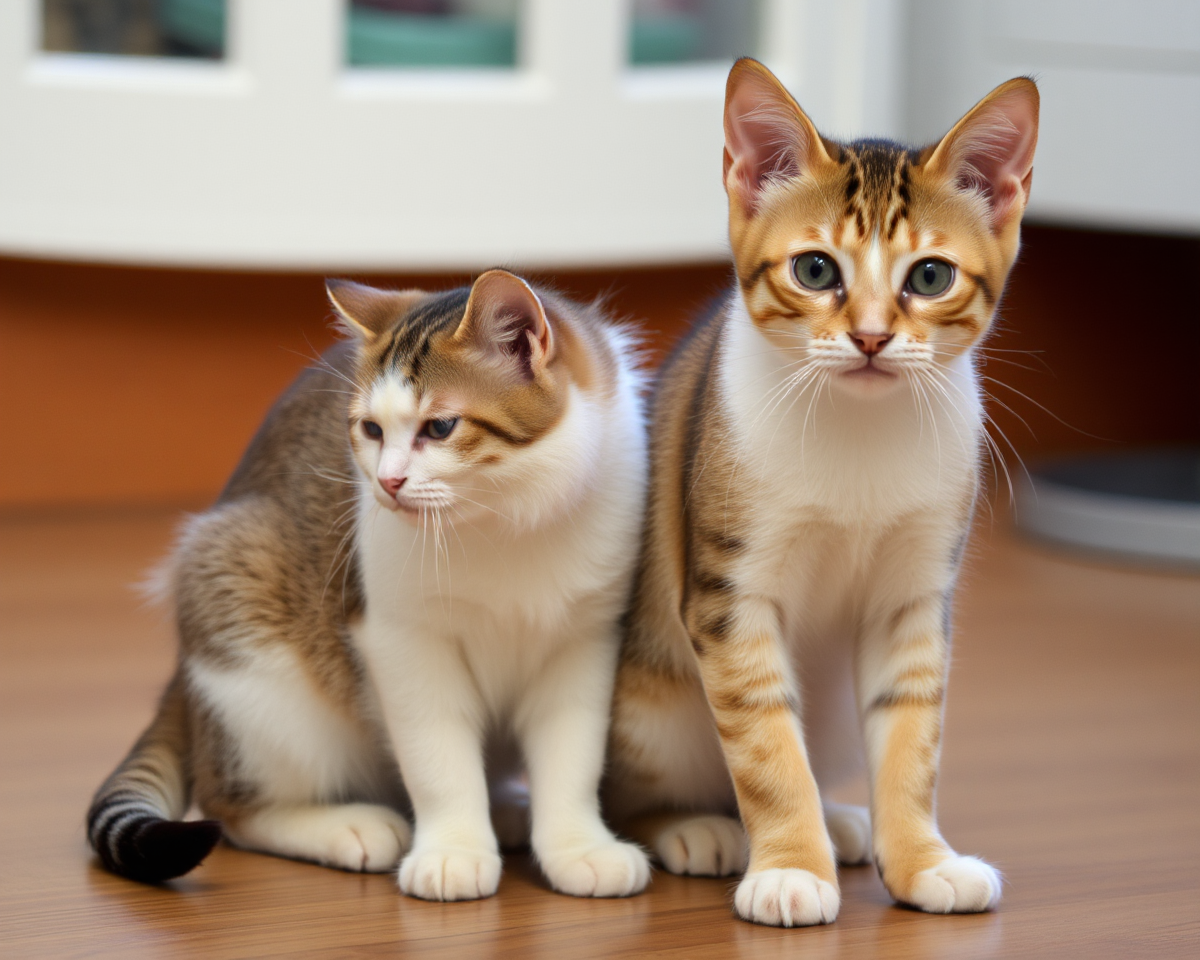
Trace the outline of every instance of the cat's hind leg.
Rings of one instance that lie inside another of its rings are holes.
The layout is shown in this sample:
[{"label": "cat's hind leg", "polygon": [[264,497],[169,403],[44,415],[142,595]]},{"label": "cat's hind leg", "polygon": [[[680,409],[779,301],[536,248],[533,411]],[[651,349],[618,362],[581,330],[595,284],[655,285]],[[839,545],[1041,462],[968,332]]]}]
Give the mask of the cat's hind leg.
[{"label": "cat's hind leg", "polygon": [[640,818],[631,823],[631,829],[654,853],[657,859],[668,872],[681,875],[721,877],[745,872],[748,856],[748,847],[744,829],[736,818],[718,814],[671,813]]},{"label": "cat's hind leg", "polygon": [[193,755],[197,802],[206,813],[220,819],[225,837],[237,847],[354,871],[381,872],[394,868],[412,841],[409,822],[394,808],[383,803],[347,801],[403,801],[402,792],[372,729],[357,717],[338,710],[314,688],[298,655],[280,644],[247,649],[234,664],[191,659],[185,673],[199,707],[193,720]]},{"label": "cat's hind leg", "polygon": [[[866,769],[854,687],[852,638],[834,636],[824,646],[813,645],[803,651],[800,672],[803,682],[803,728],[811,765],[822,795],[861,779]],[[873,860],[870,815],[866,807],[823,799],[824,819],[838,864],[850,866],[869,863]]]},{"label": "cat's hind leg", "polygon": [[531,830],[528,789],[524,782],[515,778],[507,778],[491,785],[489,791],[492,824],[500,849],[506,852],[526,851],[530,846]]},{"label": "cat's hind leg", "polygon": [[866,807],[856,805],[835,803],[827,801],[823,804],[826,826],[833,844],[836,861],[840,864],[850,866],[868,864],[872,859],[870,814]]},{"label": "cat's hind leg", "polygon": [[699,876],[726,876],[741,873],[746,867],[748,852],[745,830],[732,814],[736,804],[711,712],[697,677],[660,670],[627,658],[618,671],[610,744],[610,767],[604,787],[605,809],[621,831],[648,848],[665,869],[672,873]]}]

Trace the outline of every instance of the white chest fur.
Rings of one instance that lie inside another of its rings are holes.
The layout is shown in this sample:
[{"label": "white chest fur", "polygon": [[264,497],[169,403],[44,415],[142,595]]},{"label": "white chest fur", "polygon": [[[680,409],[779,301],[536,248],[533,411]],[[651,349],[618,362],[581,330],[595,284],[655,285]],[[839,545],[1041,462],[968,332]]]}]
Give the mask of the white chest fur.
[{"label": "white chest fur", "polygon": [[983,418],[977,379],[971,355],[964,355],[939,372],[939,389],[902,387],[881,398],[861,398],[834,392],[817,377],[806,380],[799,389],[789,390],[786,383],[804,361],[802,347],[792,357],[771,344],[752,323],[739,303],[726,329],[726,342],[719,373],[722,395],[736,429],[738,468],[731,483],[754,491],[752,499],[770,503],[779,523],[778,511],[848,526],[879,527],[912,512],[935,507],[974,485]]},{"label": "white chest fur", "polygon": [[646,468],[637,382],[628,376],[616,401],[604,408],[573,393],[569,411],[550,436],[537,441],[544,450],[544,465],[529,476],[524,495],[541,501],[536,524],[511,524],[521,504],[506,505],[469,523],[427,521],[419,525],[401,515],[382,511],[370,496],[361,496],[357,539],[369,619],[377,626],[359,641],[387,649],[367,652],[384,658],[401,657],[406,646],[430,643],[452,646],[473,676],[490,713],[511,705],[527,681],[559,646],[580,634],[605,629],[611,634],[626,597],[637,550]]},{"label": "white chest fur", "polygon": [[901,386],[886,397],[865,399],[831,390],[815,377],[790,393],[786,382],[804,360],[800,349],[791,357],[770,343],[739,308],[728,323],[719,385],[736,430],[737,466],[730,481],[730,498],[746,512],[754,546],[737,572],[739,580],[779,600],[791,632],[827,632],[852,621],[862,606],[887,585],[880,581],[880,545],[901,531],[916,543],[932,544],[943,567],[961,533],[963,506],[974,494],[983,418],[977,379],[969,354],[939,372],[940,391]]}]

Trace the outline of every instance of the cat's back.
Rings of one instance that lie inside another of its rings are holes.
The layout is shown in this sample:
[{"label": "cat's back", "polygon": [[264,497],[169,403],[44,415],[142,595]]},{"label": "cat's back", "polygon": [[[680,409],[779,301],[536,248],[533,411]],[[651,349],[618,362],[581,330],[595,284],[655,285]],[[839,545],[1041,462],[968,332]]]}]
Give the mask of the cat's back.
[{"label": "cat's back", "polygon": [[352,343],[341,342],[326,351],[315,364],[303,370],[273,405],[252,439],[217,501],[218,505],[251,496],[265,496],[273,499],[301,497],[320,501],[331,484],[354,479],[346,434],[346,423],[355,353]]},{"label": "cat's back", "polygon": [[694,498],[706,476],[713,449],[719,448],[725,425],[718,394],[716,372],[723,343],[732,292],[713,299],[663,363],[657,376],[650,411],[651,432],[649,501],[630,621],[631,642],[625,645],[626,656],[673,659],[686,653],[678,648],[679,612],[688,567],[694,552],[696,530],[690,522],[696,507]]},{"label": "cat's back", "polygon": [[[213,507],[186,521],[169,564],[170,582],[185,651],[222,655],[224,648],[241,644],[235,637],[256,633],[253,623],[293,625],[277,634],[291,637],[311,652],[338,645],[342,625],[362,608],[361,589],[350,539],[356,490],[346,435],[348,376],[355,358],[351,344],[338,344],[325,353],[317,364],[303,371],[271,408]],[[249,631],[226,629],[241,622]]]},{"label": "cat's back", "polygon": [[652,513],[664,519],[681,515],[687,508],[687,488],[696,477],[697,454],[721,428],[723,420],[719,406],[716,375],[731,295],[727,293],[711,302],[664,362],[657,377],[651,409],[651,424],[655,441],[651,446],[652,495],[656,508]]},{"label": "cat's back", "polygon": [[[732,291],[727,291],[710,301],[663,363],[658,374],[651,409],[655,429],[667,427],[673,430],[695,430],[703,426],[702,414],[709,412],[716,395],[710,390],[712,377],[715,372]],[[687,441],[690,436],[678,435],[670,446]]]}]

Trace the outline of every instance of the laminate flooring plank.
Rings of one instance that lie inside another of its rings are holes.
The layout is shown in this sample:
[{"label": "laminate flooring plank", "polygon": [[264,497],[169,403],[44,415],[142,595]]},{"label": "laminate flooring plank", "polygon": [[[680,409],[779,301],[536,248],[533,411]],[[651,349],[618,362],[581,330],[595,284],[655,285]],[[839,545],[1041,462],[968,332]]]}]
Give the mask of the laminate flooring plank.
[{"label": "laminate flooring plank", "polygon": [[894,906],[870,867],[842,870],[843,908],[834,926],[796,930],[762,928],[736,921],[730,914],[731,881],[656,876],[647,894],[625,900],[584,901],[551,893],[527,857],[509,857],[498,896],[475,903],[432,904],[401,897],[391,876],[356,875],[221,847],[193,874],[162,887],[142,887],[97,868],[84,841],[83,816],[91,793],[146,724],[175,657],[169,623],[131,588],[167,547],[177,518],[171,514],[0,517],[0,957],[243,957],[737,958],[1200,957],[1200,577],[1114,569],[1052,553],[1012,537],[1002,514],[979,524],[959,598],[939,801],[943,832],[961,850],[989,857],[1005,871],[1005,898],[996,913],[974,916],[933,917]]}]

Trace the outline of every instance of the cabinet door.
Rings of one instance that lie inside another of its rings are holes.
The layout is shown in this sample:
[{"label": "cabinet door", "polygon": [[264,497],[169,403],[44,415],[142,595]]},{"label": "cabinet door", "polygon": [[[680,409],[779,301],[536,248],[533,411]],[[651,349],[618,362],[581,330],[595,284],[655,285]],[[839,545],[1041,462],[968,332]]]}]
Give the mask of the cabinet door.
[{"label": "cabinet door", "polygon": [[[345,66],[347,8],[341,0],[227,0],[225,57],[214,61],[43,52],[40,0],[3,0],[0,11],[0,249],[9,253],[117,261],[244,267],[368,270],[474,269],[496,264],[563,266],[710,260],[725,256],[726,205],[721,185],[721,111],[728,60],[651,65],[630,64],[636,39],[642,60],[663,59],[632,32],[633,3],[626,0],[523,0],[518,8],[515,67],[360,69]],[[836,5],[793,0],[695,0],[716,18],[752,5],[750,46],[789,82],[819,122],[836,133],[896,132],[901,0],[847,0]]]},{"label": "cabinet door", "polygon": [[906,126],[915,140],[935,136],[993,85],[1018,74],[1034,75],[1042,92],[1042,117],[1029,217],[1041,222],[1184,232],[1200,232],[1200,177],[1195,176],[1195,159],[1200,153],[1200,4],[1193,0],[912,0],[908,24],[910,77]]}]

